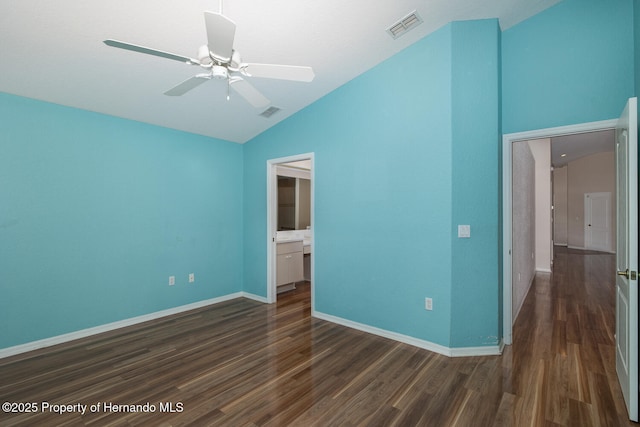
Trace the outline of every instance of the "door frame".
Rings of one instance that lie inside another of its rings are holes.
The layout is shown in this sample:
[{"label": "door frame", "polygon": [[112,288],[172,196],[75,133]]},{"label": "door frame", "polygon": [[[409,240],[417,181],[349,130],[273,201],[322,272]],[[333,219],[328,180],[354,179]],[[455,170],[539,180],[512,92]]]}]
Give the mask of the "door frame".
[{"label": "door frame", "polygon": [[503,306],[503,344],[508,345],[512,344],[512,328],[513,324],[512,301],[512,196],[512,143],[536,139],[549,138],[568,135],[615,129],[617,123],[617,119],[608,120],[542,129],[506,134],[502,138],[502,211],[503,215],[502,240],[502,252]]},{"label": "door frame", "polygon": [[315,167],[314,152],[301,154],[267,160],[267,165],[266,169],[267,175],[267,241],[267,303],[274,303],[277,301],[276,270],[276,246],[277,216],[277,168],[280,164],[304,160],[310,160],[311,164],[310,177],[310,204],[311,242],[310,267],[311,289],[311,308],[313,313],[315,310],[314,286],[315,282],[315,231],[314,226],[315,206]]}]

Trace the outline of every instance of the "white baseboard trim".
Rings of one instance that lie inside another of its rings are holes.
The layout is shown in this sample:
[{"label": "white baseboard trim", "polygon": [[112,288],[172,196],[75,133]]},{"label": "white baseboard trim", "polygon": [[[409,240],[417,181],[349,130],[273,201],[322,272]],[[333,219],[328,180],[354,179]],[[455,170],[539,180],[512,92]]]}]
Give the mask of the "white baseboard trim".
[{"label": "white baseboard trim", "polygon": [[472,347],[454,348],[450,348],[450,357],[462,357],[485,356],[497,356],[502,354],[502,349],[500,345],[484,346]]},{"label": "white baseboard trim", "polygon": [[[126,327],[180,313],[216,304],[226,301],[242,297],[254,300],[263,303],[267,303],[267,298],[244,292],[238,292],[228,295],[214,298],[139,316],[110,323],[69,333],[6,348],[0,350],[0,359],[59,344]],[[501,355],[505,344],[501,341],[500,345],[489,346],[458,348],[450,348],[428,341],[389,331],[319,312],[314,310],[311,316],[358,330],[387,338],[450,357],[457,357]]]},{"label": "white baseboard trim", "polygon": [[615,254],[616,252],[615,250],[601,249],[597,249],[587,248],[582,246],[578,246],[568,245],[567,247],[570,249],[574,249],[578,250],[589,251],[603,252],[606,253]]},{"label": "white baseboard trim", "polygon": [[257,301],[263,303],[268,303],[268,301],[266,297],[264,297],[250,293],[244,292],[240,292],[241,296],[249,299]]},{"label": "white baseboard trim", "polygon": [[313,310],[311,316],[324,320],[351,328],[407,344],[450,357],[458,357],[496,355],[502,354],[502,349],[499,345],[491,346],[456,348],[450,348],[425,340],[419,339],[398,333],[378,328]]},{"label": "white baseboard trim", "polygon": [[149,321],[203,307],[242,297],[250,298],[243,292],[238,292],[232,294],[201,301],[152,313],[118,321],[61,335],[30,342],[2,349],[0,349],[0,359],[31,351],[60,344],[82,338],[130,326]]},{"label": "white baseboard trim", "polygon": [[543,268],[536,268],[535,272],[538,273],[545,273],[549,274],[553,272],[552,271],[551,269]]}]

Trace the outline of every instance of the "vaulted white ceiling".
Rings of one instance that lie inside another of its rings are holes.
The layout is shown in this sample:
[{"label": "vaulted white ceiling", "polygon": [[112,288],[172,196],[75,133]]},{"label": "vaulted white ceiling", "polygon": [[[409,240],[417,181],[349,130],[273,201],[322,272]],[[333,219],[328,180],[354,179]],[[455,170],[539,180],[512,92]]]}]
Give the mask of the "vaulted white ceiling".
[{"label": "vaulted white ceiling", "polygon": [[[282,110],[268,119],[233,92],[227,102],[225,81],[212,80],[180,97],[164,96],[163,92],[201,71],[196,66],[106,46],[102,41],[111,38],[195,58],[198,47],[206,43],[203,10],[220,11],[220,0],[163,1],[151,0],[1,0],[0,7],[0,91],[236,142],[243,143],[430,33],[451,21],[490,18],[498,18],[504,30],[561,0],[385,0],[226,0],[223,5],[223,13],[237,24],[234,47],[246,62],[313,66],[315,77],[311,84],[258,78],[249,79],[252,84]],[[395,41],[385,32],[389,26],[416,9],[425,22]]]}]

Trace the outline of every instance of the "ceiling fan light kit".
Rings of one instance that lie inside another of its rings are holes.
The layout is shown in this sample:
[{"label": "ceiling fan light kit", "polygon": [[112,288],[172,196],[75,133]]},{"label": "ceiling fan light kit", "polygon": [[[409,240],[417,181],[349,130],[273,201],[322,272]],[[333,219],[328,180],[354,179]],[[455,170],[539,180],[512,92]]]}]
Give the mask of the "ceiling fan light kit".
[{"label": "ceiling fan light kit", "polygon": [[169,96],[181,96],[205,82],[212,79],[227,81],[227,87],[231,88],[255,108],[263,109],[270,105],[270,101],[243,77],[253,77],[305,82],[311,82],[315,76],[312,68],[307,66],[298,66],[251,63],[243,63],[239,54],[233,47],[236,25],[233,21],[220,13],[205,11],[204,16],[207,35],[207,44],[200,47],[197,54],[198,59],[188,57],[116,40],[110,39],[104,40],[105,44],[109,46],[178,61],[190,65],[195,65],[207,69],[207,73],[198,74],[182,82],[164,93]]},{"label": "ceiling fan light kit", "polygon": [[211,75],[213,78],[220,79],[228,79],[229,77],[228,69],[223,66],[219,65],[213,65],[211,69]]}]

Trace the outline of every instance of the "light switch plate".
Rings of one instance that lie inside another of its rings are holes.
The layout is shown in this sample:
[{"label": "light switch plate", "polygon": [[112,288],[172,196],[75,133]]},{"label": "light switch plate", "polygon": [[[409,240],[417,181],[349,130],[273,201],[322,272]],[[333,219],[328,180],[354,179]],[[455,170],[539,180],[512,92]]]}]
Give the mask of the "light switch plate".
[{"label": "light switch plate", "polygon": [[458,225],[458,237],[461,238],[470,238],[470,225]]}]

